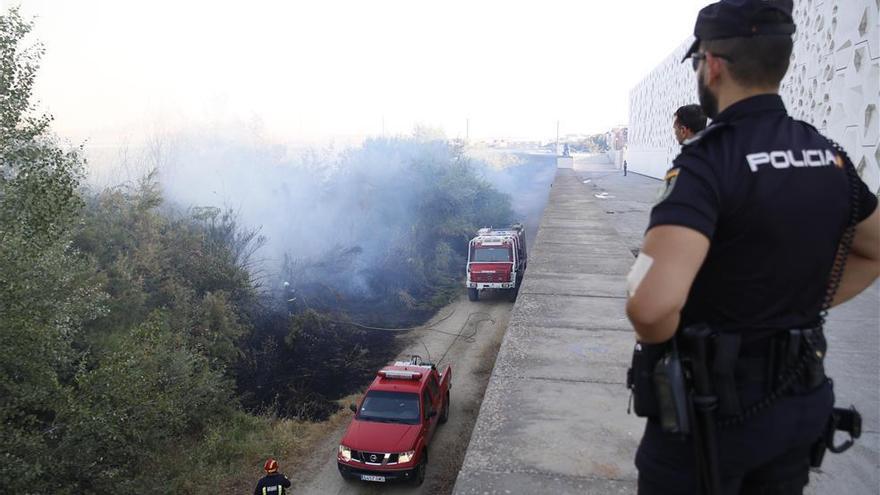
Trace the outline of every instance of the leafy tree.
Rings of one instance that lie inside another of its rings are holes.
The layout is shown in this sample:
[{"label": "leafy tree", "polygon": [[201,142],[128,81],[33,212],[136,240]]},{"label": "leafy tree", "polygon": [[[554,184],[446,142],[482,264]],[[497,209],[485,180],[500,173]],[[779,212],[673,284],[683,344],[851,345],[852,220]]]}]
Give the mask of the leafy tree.
[{"label": "leafy tree", "polygon": [[[156,311],[145,322],[128,334],[92,370],[80,370],[76,377],[77,397],[72,401],[63,418],[66,430],[57,448],[59,478],[66,479],[74,492],[90,491],[108,493],[124,490],[140,493],[157,489],[166,481],[161,471],[153,472],[145,467],[153,465],[162,452],[170,448],[183,436],[197,435],[216,419],[225,417],[234,409],[230,400],[231,388],[222,376],[214,371],[206,357],[188,350],[184,338],[172,330],[167,313]],[[145,489],[145,480],[150,480],[152,489]]]},{"label": "leafy tree", "polygon": [[239,308],[254,305],[255,292],[246,263],[259,236],[238,228],[228,212],[208,217],[159,210],[164,204],[153,174],[131,188],[114,188],[92,196],[82,190],[84,161],[81,148],[66,149],[50,133],[51,116],[32,116],[31,90],[42,49],[39,45],[22,47],[31,27],[14,8],[0,17],[0,459],[0,493],[56,492],[61,493],[107,492],[123,486],[134,492],[164,491],[166,468],[159,460],[182,437],[198,438],[209,422],[220,425],[236,407],[226,369],[239,358],[238,341],[249,327]]},{"label": "leafy tree", "polygon": [[80,331],[83,322],[99,314],[102,295],[92,276],[91,265],[70,247],[71,230],[82,204],[78,191],[83,167],[79,149],[64,151],[48,133],[51,117],[44,115],[32,116],[30,96],[42,49],[38,44],[24,49],[22,43],[32,26],[22,19],[17,8],[0,17],[0,457],[0,491],[9,493],[33,491],[37,481],[51,471],[52,459],[51,451],[60,433],[55,420],[69,398],[63,383],[73,375],[77,357],[70,344]]},{"label": "leafy tree", "polygon": [[75,237],[75,244],[80,250],[93,256],[100,266],[105,289],[111,296],[106,314],[89,324],[88,342],[92,349],[100,351],[114,335],[139,324],[154,309],[164,309],[172,313],[175,330],[186,337],[190,347],[206,356],[221,368],[234,363],[238,357],[238,339],[250,329],[243,315],[244,308],[253,308],[256,303],[255,287],[248,268],[251,256],[263,241],[256,231],[241,229],[235,221],[235,213],[206,208],[193,209],[187,216],[164,204],[154,171],[135,185],[107,189],[89,199],[82,224]]}]

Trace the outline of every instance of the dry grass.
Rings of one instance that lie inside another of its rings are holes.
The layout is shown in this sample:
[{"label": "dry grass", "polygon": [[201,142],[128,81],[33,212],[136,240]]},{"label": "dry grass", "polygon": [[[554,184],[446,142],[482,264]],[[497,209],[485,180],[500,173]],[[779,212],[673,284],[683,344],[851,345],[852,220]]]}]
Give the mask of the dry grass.
[{"label": "dry grass", "polygon": [[348,408],[348,404],[357,400],[361,394],[357,393],[336,401],[343,407],[323,423],[263,416],[254,418],[256,425],[242,440],[240,444],[242,450],[237,469],[222,474],[218,489],[218,493],[249,493],[258,479],[263,476],[262,465],[266,458],[272,456],[278,460],[281,470],[294,480],[298,478],[297,473],[310,472],[326,460],[322,443],[326,443],[328,436],[351,420],[352,413]]}]

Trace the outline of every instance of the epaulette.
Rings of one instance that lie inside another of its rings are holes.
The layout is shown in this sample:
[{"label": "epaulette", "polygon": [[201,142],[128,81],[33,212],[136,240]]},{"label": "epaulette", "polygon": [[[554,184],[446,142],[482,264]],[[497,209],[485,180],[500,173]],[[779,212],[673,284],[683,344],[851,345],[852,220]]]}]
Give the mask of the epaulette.
[{"label": "epaulette", "polygon": [[693,145],[703,140],[708,136],[717,135],[719,130],[729,127],[726,122],[718,122],[716,121],[697,133],[692,137],[686,140],[682,144],[683,148]]}]

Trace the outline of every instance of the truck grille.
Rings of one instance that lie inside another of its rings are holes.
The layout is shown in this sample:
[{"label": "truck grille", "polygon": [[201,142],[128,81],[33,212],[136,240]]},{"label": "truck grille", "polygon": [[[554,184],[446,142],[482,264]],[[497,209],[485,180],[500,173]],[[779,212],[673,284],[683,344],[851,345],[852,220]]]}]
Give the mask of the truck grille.
[{"label": "truck grille", "polygon": [[509,282],[509,273],[505,272],[488,273],[476,272],[471,274],[471,280],[474,282],[492,283],[493,282]]},{"label": "truck grille", "polygon": [[[386,464],[385,458],[386,454],[387,453],[371,452],[352,450],[352,459],[361,462],[375,464]],[[398,462],[399,454],[397,453],[391,453],[387,461],[387,464],[395,464]],[[372,456],[376,456],[374,461]]]}]

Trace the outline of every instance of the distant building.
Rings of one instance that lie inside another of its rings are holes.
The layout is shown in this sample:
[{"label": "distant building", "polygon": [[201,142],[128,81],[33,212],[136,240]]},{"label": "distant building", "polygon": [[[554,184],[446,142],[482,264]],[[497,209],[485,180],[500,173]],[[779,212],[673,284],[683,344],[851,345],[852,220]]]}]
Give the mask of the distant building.
[{"label": "distant building", "polygon": [[616,126],[606,133],[606,142],[610,150],[615,151],[623,150],[627,144],[628,128],[625,126]]}]

